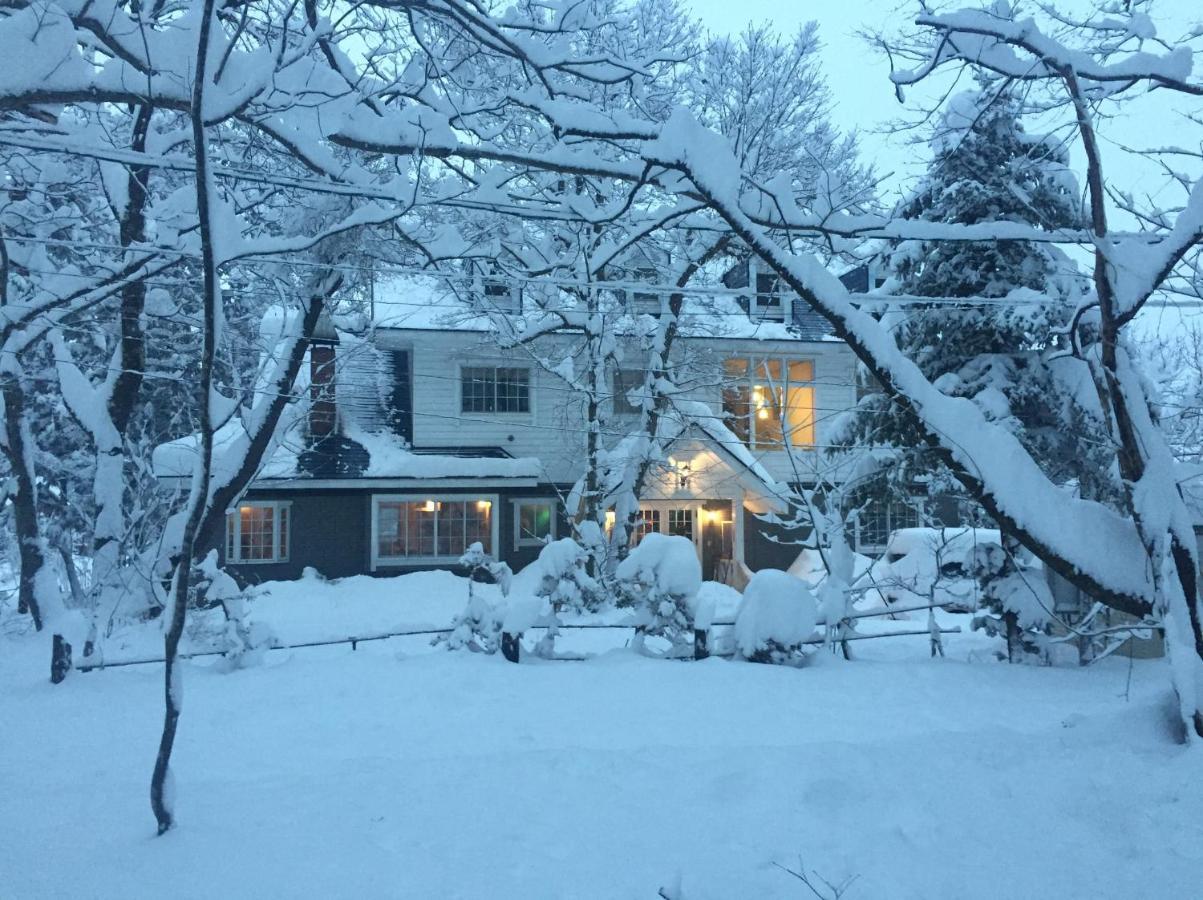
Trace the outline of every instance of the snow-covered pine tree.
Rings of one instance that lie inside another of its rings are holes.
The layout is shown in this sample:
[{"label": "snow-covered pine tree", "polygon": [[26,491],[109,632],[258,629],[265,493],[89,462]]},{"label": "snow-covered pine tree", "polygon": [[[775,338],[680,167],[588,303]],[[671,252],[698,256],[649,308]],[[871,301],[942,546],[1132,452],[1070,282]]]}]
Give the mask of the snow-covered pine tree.
[{"label": "snow-covered pine tree", "polygon": [[[1100,430],[1073,384],[1089,377],[1082,363],[1060,352],[1060,334],[1072,315],[1082,284],[1071,261],[1052,243],[993,239],[981,241],[905,240],[891,245],[887,294],[933,298],[931,305],[913,301],[888,305],[900,348],[944,394],[972,399],[988,418],[1007,425],[1055,483],[1076,483],[1082,495],[1098,500],[1118,497],[1117,486],[1110,481],[1110,453],[1090,438]],[[925,179],[896,213],[902,219],[960,225],[1012,222],[1046,231],[1082,227],[1083,213],[1064,145],[1056,137],[1028,134],[1023,127],[1023,101],[1008,85],[982,78],[979,88],[952,99],[931,141],[932,159]],[[870,497],[912,500],[917,480],[927,483],[933,494],[954,482],[924,441],[916,416],[882,392],[865,396],[839,442],[843,447],[884,446],[897,451],[871,482]]]}]

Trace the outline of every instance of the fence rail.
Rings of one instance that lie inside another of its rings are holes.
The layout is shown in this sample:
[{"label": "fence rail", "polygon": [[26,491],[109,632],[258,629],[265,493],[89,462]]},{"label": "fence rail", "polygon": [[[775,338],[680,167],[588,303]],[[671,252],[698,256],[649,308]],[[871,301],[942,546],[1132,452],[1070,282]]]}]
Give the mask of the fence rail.
[{"label": "fence rail", "polygon": [[[56,633],[52,648],[51,679],[53,683],[60,683],[71,669],[84,672],[140,665],[164,664],[165,660],[159,656],[108,660],[85,655],[77,664],[72,657],[71,645]],[[360,642],[371,642],[406,637],[443,635],[453,633],[453,628],[418,628],[338,638],[273,644],[263,649],[272,650],[300,649],[349,644],[354,652]],[[641,623],[634,621],[607,623],[555,623],[543,621],[532,626],[530,630],[545,630],[554,626],[560,630],[640,630]],[[874,634],[849,634],[839,637],[837,642],[871,639],[881,637],[938,635],[960,633],[962,628],[955,626],[950,628],[894,631]],[[874,617],[886,617],[901,613],[935,609],[938,605],[928,605],[878,609],[850,613],[842,622]],[[709,635],[695,639],[695,653],[691,656],[686,654],[677,658],[703,658],[709,655],[724,657],[734,656],[733,652],[709,653]],[[520,634],[503,641],[503,655],[512,661],[518,661],[520,649]],[[179,653],[180,660],[226,655],[225,651],[213,649]],[[588,655],[574,654],[560,654],[546,659],[561,661],[578,661],[588,659]],[[733,628],[735,620],[719,620],[711,623],[711,628]],[[822,645],[826,639],[818,637],[800,642],[805,645]],[[817,624],[821,627],[827,624],[821,620]]]}]

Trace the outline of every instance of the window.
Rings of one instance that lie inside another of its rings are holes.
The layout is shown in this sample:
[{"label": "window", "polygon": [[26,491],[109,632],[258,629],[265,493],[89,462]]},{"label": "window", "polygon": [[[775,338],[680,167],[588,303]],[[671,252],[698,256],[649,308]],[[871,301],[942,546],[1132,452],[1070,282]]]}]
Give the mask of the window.
[{"label": "window", "polygon": [[641,508],[639,516],[635,523],[630,539],[631,546],[635,546],[642,540],[643,536],[649,533],[661,533],[661,509]]},{"label": "window", "polygon": [[515,517],[515,544],[517,548],[540,546],[555,538],[555,505],[553,501],[540,499],[514,501]]},{"label": "window", "polygon": [[290,525],[290,504],[286,501],[242,503],[236,510],[228,512],[226,516],[226,560],[232,563],[266,563],[286,561],[288,556]]},{"label": "window", "polygon": [[612,377],[613,411],[616,415],[632,415],[637,414],[643,409],[639,402],[632,403],[630,398],[632,393],[641,391],[647,378],[645,372],[637,370],[614,370]]},{"label": "window", "polygon": [[747,306],[748,313],[755,320],[783,321],[785,315],[784,292],[780,278],[772,271],[756,271],[757,267],[750,260],[749,265],[753,273],[747,284],[754,288],[754,293],[749,299]]},{"label": "window", "polygon": [[693,539],[694,534],[693,530],[694,512],[693,508],[669,508],[668,513],[668,528],[667,533],[670,535],[681,536]]},{"label": "window", "polygon": [[493,512],[494,498],[469,497],[450,499],[410,497],[375,498],[373,512],[375,561],[410,562],[458,560],[473,543],[480,543],[486,553],[492,553],[495,546]]},{"label": "window", "polygon": [[725,361],[724,368],[727,381],[723,390],[723,408],[732,431],[748,446],[757,449],[779,449],[784,446],[809,447],[815,444],[815,417],[814,362],[810,360],[768,358],[733,358]]},{"label": "window", "polygon": [[[661,295],[653,289],[641,290],[636,289],[628,292],[632,311],[637,314],[653,315],[657,317],[662,313]],[[636,268],[629,277],[631,281],[642,282],[654,285],[660,280],[660,273],[654,268]]]},{"label": "window", "polygon": [[859,550],[871,550],[877,552],[885,549],[892,533],[898,529],[916,527],[922,525],[922,517],[918,502],[910,503],[894,499],[879,498],[869,501],[856,512],[856,545]]},{"label": "window", "polygon": [[462,368],[462,387],[461,410],[465,412],[530,413],[530,368],[510,367],[493,367],[467,366]]}]

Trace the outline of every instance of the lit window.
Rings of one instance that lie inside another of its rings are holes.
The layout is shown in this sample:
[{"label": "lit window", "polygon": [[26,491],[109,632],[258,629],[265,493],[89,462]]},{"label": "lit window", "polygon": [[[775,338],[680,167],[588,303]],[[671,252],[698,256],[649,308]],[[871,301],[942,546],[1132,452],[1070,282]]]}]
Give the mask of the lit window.
[{"label": "lit window", "polygon": [[517,547],[525,547],[540,546],[555,537],[555,523],[554,502],[546,500],[520,500],[515,502],[515,543]]},{"label": "lit window", "polygon": [[493,500],[484,498],[428,499],[420,498],[376,499],[374,511],[376,559],[404,561],[418,559],[452,560],[461,557],[473,543],[480,543],[486,553],[493,553]]},{"label": "lit window", "polygon": [[517,367],[487,367],[471,366],[462,368],[462,412],[515,413],[530,413],[530,369]]},{"label": "lit window", "polygon": [[766,358],[730,358],[724,364],[726,380],[723,391],[723,408],[732,430],[741,441],[756,449],[778,449],[784,446],[809,447],[815,444],[815,418],[814,363],[810,360]]},{"label": "lit window", "polygon": [[667,533],[670,535],[681,536],[693,539],[694,521],[694,510],[690,508],[669,508],[668,513],[668,528]]},{"label": "lit window", "polygon": [[226,558],[229,563],[265,563],[286,561],[288,556],[290,529],[290,507],[288,501],[242,503],[235,511],[228,512],[226,518]]},{"label": "lit window", "polygon": [[661,533],[661,509],[640,509],[639,517],[636,521],[630,539],[631,546],[637,545],[647,533]]}]

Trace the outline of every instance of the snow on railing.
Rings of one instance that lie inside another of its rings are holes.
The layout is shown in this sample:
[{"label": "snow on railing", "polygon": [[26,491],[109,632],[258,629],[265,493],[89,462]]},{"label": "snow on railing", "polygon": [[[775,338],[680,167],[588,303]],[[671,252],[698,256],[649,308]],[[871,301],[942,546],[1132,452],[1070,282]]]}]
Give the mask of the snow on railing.
[{"label": "snow on railing", "polygon": [[[73,660],[71,644],[56,634],[52,644],[51,683],[60,683],[72,669],[83,672],[138,665],[163,664],[163,657],[143,657],[109,660],[86,655],[77,663]],[[360,643],[406,637],[443,635],[452,633],[453,628],[417,628],[335,638],[287,643],[272,643],[266,650],[299,649],[349,644],[353,652]],[[735,620],[717,620],[707,629],[695,629],[693,654],[669,655],[675,659],[702,659],[712,656],[724,658],[734,656],[733,651],[712,652],[712,630],[716,628],[734,628]],[[901,607],[885,607],[848,614],[841,622],[934,609],[937,605],[928,604]],[[556,627],[566,630],[638,630],[642,625],[634,621],[611,623],[560,623]],[[865,634],[844,634],[836,642],[900,636],[931,636],[934,629],[925,628]],[[513,662],[519,662],[522,633],[503,636],[502,656]],[[225,655],[225,651],[216,649],[179,653],[180,660]],[[545,659],[553,661],[581,661],[591,657],[583,654],[558,654]],[[828,638],[818,636],[800,642],[804,645],[823,645]],[[935,629],[938,634],[961,633],[960,626]],[[529,630],[544,630],[552,626],[550,622],[538,622]],[[825,627],[826,623],[821,617],[817,625]]]}]

